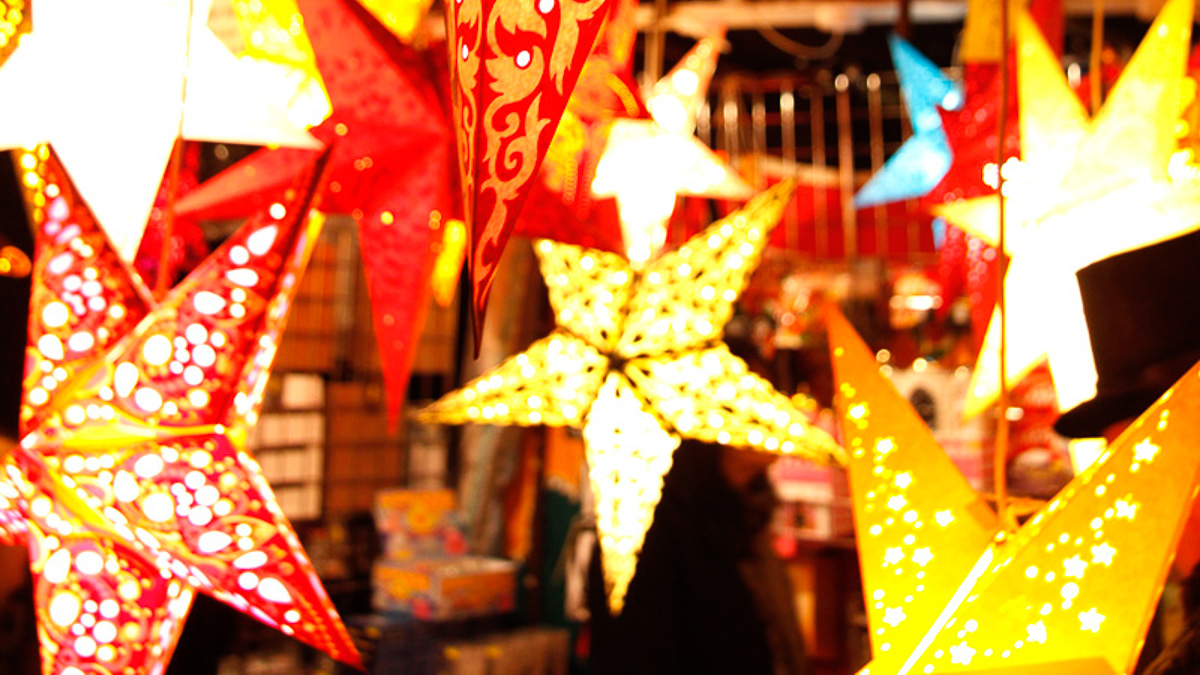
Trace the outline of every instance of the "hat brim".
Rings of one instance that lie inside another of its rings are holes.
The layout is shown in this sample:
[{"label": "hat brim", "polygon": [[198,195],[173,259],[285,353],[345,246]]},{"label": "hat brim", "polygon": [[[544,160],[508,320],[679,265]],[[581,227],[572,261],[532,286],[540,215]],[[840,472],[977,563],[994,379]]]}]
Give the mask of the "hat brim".
[{"label": "hat brim", "polygon": [[1155,392],[1144,390],[1100,393],[1094,398],[1084,402],[1062,414],[1054,424],[1055,431],[1062,436],[1070,438],[1085,438],[1102,437],[1108,427],[1123,420],[1135,418],[1156,401],[1161,392]]}]

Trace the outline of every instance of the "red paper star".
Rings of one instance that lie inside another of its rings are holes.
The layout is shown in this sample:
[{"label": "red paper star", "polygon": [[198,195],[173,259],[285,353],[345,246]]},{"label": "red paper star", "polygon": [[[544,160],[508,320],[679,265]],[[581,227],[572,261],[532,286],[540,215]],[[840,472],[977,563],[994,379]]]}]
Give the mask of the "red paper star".
[{"label": "red paper star", "polygon": [[447,36],[451,54],[452,108],[457,131],[459,170],[471,245],[469,251],[475,343],[478,351],[488,295],[498,261],[565,108],[594,43],[611,0],[539,0],[521,3],[504,0],[456,0],[446,3]]},{"label": "red paper star", "polygon": [[[350,214],[357,220],[388,397],[388,412],[393,425],[405,399],[411,364],[426,309],[434,240],[432,213],[444,214],[451,200],[449,184],[450,142],[444,115],[423,54],[404,44],[354,0],[298,0],[333,109],[331,116],[311,133],[333,149],[328,190],[322,202],[325,211]],[[258,152],[206,183],[179,203],[179,211],[209,217],[226,217],[241,214],[271,199],[312,154],[283,148]]]},{"label": "red paper star", "polygon": [[65,675],[161,672],[170,657],[196,591],[202,591],[345,662],[359,665],[359,657],[291,527],[244,442],[254,423],[286,316],[321,225],[308,209],[325,162],[311,163],[281,201],[255,216],[157,305],[113,249],[52,153],[42,150],[35,221],[38,229],[21,442],[5,459],[0,502],[12,532],[29,545],[44,672]]}]

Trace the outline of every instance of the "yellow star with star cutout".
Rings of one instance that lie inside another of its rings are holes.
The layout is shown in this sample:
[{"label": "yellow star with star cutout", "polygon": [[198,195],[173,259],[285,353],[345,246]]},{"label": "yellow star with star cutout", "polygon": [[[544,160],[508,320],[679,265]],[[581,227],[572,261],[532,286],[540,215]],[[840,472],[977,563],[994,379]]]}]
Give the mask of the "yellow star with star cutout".
[{"label": "yellow star with star cutout", "polygon": [[[1166,239],[1195,228],[1200,221],[1200,185],[1191,174],[1173,171],[1183,157],[1175,151],[1181,113],[1192,93],[1186,71],[1193,7],[1191,0],[1170,0],[1164,7],[1101,110],[1091,121],[1063,75],[1058,61],[1027,12],[1018,11],[1015,29],[1018,53],[1017,85],[1021,108],[1020,125],[1022,159],[1004,166],[1006,205],[1005,249],[1012,261],[1004,281],[1008,307],[1007,376],[1015,382],[1048,357],[1062,410],[1093,396],[1096,375],[1074,272],[1104,257]],[[973,376],[965,413],[976,415],[995,401],[999,391],[999,325],[997,309],[986,335]],[[998,244],[998,196],[992,195],[938,206],[934,212],[992,245]]]},{"label": "yellow star with star cutout", "polygon": [[[1200,393],[1200,365],[1195,367],[1109,447],[1095,465],[1080,474],[1013,534],[1003,529],[995,512],[967,483],[912,408],[881,375],[873,355],[842,316],[831,309],[828,323],[835,378],[840,384],[838,408],[842,418],[873,660],[859,675],[954,673],[1041,673],[1099,675],[1132,672],[1200,477],[1200,456],[1193,451],[1200,439],[1200,419],[1193,415]],[[1148,460],[1134,455],[1139,444],[1152,444],[1160,450]],[[901,512],[889,507],[897,495],[905,499]],[[1136,511],[1118,514],[1120,504],[1136,505]]]},{"label": "yellow star with star cutout", "polygon": [[596,507],[604,573],[611,608],[619,612],[674,452],[683,438],[823,460],[841,457],[840,449],[826,433],[809,425],[803,412],[730,352],[720,339],[736,300],[759,262],[768,237],[795,189],[790,181],[756,196],[745,208],[721,220],[637,273],[621,256],[543,240],[535,245],[558,326],[549,336],[418,413],[425,422],[582,427]]}]

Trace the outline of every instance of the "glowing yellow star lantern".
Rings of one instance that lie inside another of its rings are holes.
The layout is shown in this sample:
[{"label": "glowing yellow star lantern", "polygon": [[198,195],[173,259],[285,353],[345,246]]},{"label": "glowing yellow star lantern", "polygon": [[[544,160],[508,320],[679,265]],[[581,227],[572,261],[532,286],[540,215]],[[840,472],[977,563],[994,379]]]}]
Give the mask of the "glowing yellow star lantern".
[{"label": "glowing yellow star lantern", "polygon": [[1081,473],[1013,535],[1005,536],[992,509],[972,491],[912,409],[879,372],[873,356],[844,318],[834,312],[828,321],[836,380],[841,381],[838,406],[844,429],[873,660],[860,674],[957,673],[1058,673],[1090,675],[1132,672],[1193,497],[1200,466],[1200,420],[1193,413],[1200,399],[1200,366],[1195,367],[1133,424],[1093,467]]},{"label": "glowing yellow star lantern", "polygon": [[[1200,193],[1194,176],[1170,176],[1180,113],[1192,94],[1185,73],[1193,8],[1189,0],[1169,0],[1095,119],[1090,122],[1059,68],[1057,60],[1027,13],[1018,12],[1016,26],[1022,160],[1005,166],[1006,252],[1013,258],[1004,282],[1009,306],[1007,364],[1009,381],[1016,381],[1048,356],[1062,410],[1094,395],[1095,371],[1074,272],[1104,257],[1166,239],[1195,228],[1200,221]],[[975,415],[995,400],[999,389],[999,320],[994,315],[975,369],[965,413]],[[935,212],[994,246],[998,241],[998,198],[994,195],[938,206]]]},{"label": "glowing yellow star lantern", "polygon": [[54,156],[43,147],[33,153],[42,166],[33,211],[37,239],[19,445],[4,457],[0,485],[0,524],[10,539],[28,544],[44,673],[59,675],[148,675],[164,672],[196,592],[204,592],[264,623],[357,666],[360,659],[298,539],[246,445],[246,435],[255,423],[286,316],[320,229],[320,216],[309,208],[328,156],[307,167],[281,201],[256,214],[158,304],[117,256]]},{"label": "glowing yellow star lantern", "polygon": [[280,88],[270,93],[270,100],[281,102],[295,125],[306,128],[316,126],[326,119],[333,110],[316,65],[314,52],[303,25],[303,19],[294,0],[233,0],[232,7],[241,35],[242,48],[238,59],[248,68],[261,68],[264,72],[264,81],[273,83]]},{"label": "glowing yellow star lantern", "polygon": [[56,0],[37,3],[33,27],[0,69],[0,148],[30,147],[41,142],[51,141],[125,260],[133,259],[180,127],[182,107],[184,138],[254,144],[274,144],[319,147],[313,138],[290,122],[283,110],[265,97],[271,86],[247,71],[205,25],[211,0],[132,0],[115,4],[85,0]]},{"label": "glowing yellow star lantern", "polygon": [[31,14],[29,6],[25,0],[0,0],[0,66],[4,63],[8,56],[14,50],[21,35],[29,32],[31,25]]},{"label": "glowing yellow star lantern", "polygon": [[726,323],[795,187],[788,181],[754,198],[745,208],[718,222],[637,273],[621,256],[542,240],[536,246],[558,327],[551,335],[422,411],[418,418],[428,422],[582,427],[597,510],[604,571],[610,607],[619,612],[667,472],[681,437],[816,459],[840,458],[840,448],[823,432],[809,426],[802,411],[728,351],[721,338]]},{"label": "glowing yellow star lantern", "polygon": [[752,194],[751,188],[724,162],[694,136],[697,111],[706,94],[723,38],[723,33],[700,41],[674,69],[655,85],[648,103],[653,120],[619,118],[613,121],[605,148],[598,163],[591,188],[596,197],[616,197],[629,259],[636,268],[647,262],[664,243],[667,223],[674,209],[677,194],[732,199],[745,199]]}]

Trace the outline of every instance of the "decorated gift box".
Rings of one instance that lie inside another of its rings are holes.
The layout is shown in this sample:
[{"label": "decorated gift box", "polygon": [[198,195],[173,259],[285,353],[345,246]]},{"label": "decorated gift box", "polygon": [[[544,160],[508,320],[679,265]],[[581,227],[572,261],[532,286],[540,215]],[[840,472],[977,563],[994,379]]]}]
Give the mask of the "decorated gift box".
[{"label": "decorated gift box", "polygon": [[405,562],[382,560],[373,569],[373,604],[379,611],[406,613],[423,620],[442,620],[508,612],[514,609],[516,585],[516,564],[507,560],[474,556],[454,556],[450,557],[417,559]]},{"label": "decorated gift box", "polygon": [[425,557],[458,556],[467,553],[466,541],[457,514],[456,494],[450,490],[417,490],[394,489],[377,492],[375,502],[376,526],[380,535],[384,560],[403,562]]}]

